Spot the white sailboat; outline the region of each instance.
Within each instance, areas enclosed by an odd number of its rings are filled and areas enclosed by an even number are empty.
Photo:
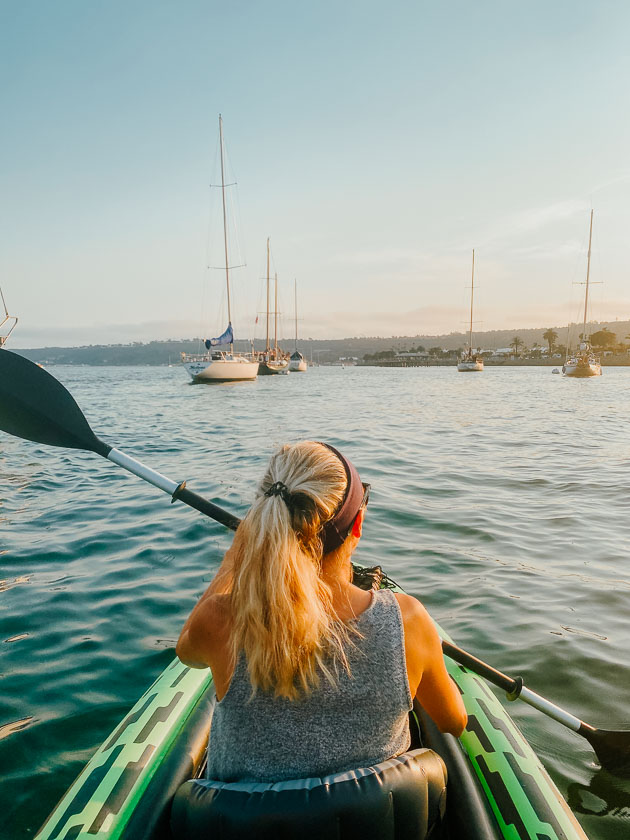
[[[194,382],[221,382],[254,380],[258,372],[258,362],[245,355],[234,353],[231,308],[227,222],[225,189],[223,126],[221,114],[219,117],[220,154],[225,263],[228,317],[228,327],[220,337],[205,340],[207,354],[182,354],[182,362]],[[215,348],[229,343],[229,352]]]
[[[593,223],[593,210],[591,210],[590,221],[588,254],[587,259],[587,268],[582,337],[577,352],[568,356],[562,369],[565,376],[577,377],[581,378],[602,375],[600,359],[593,351],[586,333],[589,290],[592,235]]]
[[[2,348],[17,324],[18,318],[9,314],[1,288],[0,289],[0,296],[4,310],[4,317],[0,324],[0,348]]]
[[[289,364],[289,371],[304,372],[307,370],[307,363],[303,356],[298,349],[297,344],[298,339],[297,322],[297,282],[295,279],[294,284],[295,318],[295,349],[290,357]]]
[[[463,355],[457,366],[458,372],[478,372],[484,370],[484,363],[482,358],[473,353],[472,341],[473,335],[473,312],[474,290],[474,248],[472,254],[472,268],[471,291],[470,318],[469,343],[468,349]]]
[[[259,375],[269,375],[286,374],[289,370],[287,360],[278,346],[277,335],[278,300],[277,293],[277,273],[275,277],[274,320],[274,343],[273,348],[270,343],[270,241],[268,237],[267,242],[267,268],[266,287],[267,291],[266,322],[266,344],[264,353],[259,355],[258,370]]]

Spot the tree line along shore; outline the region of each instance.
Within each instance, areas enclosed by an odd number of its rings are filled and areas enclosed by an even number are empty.
[[[546,347],[535,340],[530,347],[516,334],[505,348],[485,349],[481,344],[472,351],[479,357],[483,358],[485,364],[493,365],[512,364],[553,365],[563,361],[567,355],[567,346],[558,342],[558,333],[550,328],[543,333],[543,338],[547,343]],[[437,346],[426,348],[422,344],[405,351],[387,350],[365,355],[359,363],[380,366],[416,366],[436,364],[456,364],[464,351],[463,347],[449,349]],[[630,341],[621,341],[607,326],[588,335],[590,342],[595,351],[604,356],[607,364],[618,365],[630,365]],[[581,332],[577,336],[578,341],[582,341],[583,336]],[[630,340],[630,335],[625,335],[626,339]]]
[[[385,366],[415,366],[439,364],[454,364],[467,342],[467,335],[461,332],[435,336],[356,337],[337,339],[300,339],[297,344],[307,361],[324,365],[346,363]],[[20,354],[40,364],[92,365],[98,366],[179,364],[181,352],[194,353],[203,351],[203,340],[195,338],[121,344],[15,349]],[[487,364],[561,364],[566,354],[568,333],[573,348],[579,340],[582,325],[573,325],[569,328],[529,328],[521,330],[498,330],[475,333],[474,341]],[[630,365],[630,320],[589,324],[589,335],[594,348],[601,353],[606,365]],[[250,341],[237,340],[234,345],[237,352],[248,352],[252,346]],[[295,340],[285,339],[280,342],[284,349],[292,351]],[[264,350],[264,342],[257,340],[252,343],[256,350]]]

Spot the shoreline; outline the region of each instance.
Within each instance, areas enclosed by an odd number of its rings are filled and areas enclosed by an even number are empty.
[[[383,360],[366,362],[362,361],[356,363],[356,367],[394,367],[398,368],[411,367],[430,367],[437,366],[456,367],[459,361],[454,359],[409,360]],[[555,367],[562,368],[564,359],[508,359],[506,360],[484,360],[484,367],[519,367],[524,366],[547,367]],[[630,366],[630,357],[624,356],[611,356],[602,361],[602,368],[609,367],[621,367]]]

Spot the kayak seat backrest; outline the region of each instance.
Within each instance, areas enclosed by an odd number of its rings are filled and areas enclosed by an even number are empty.
[[[171,831],[175,840],[227,840],[247,838],[254,840],[368,840],[421,840],[440,837],[446,802],[446,768],[440,756],[430,749],[416,749],[376,765],[322,777],[307,778],[273,783],[238,782],[230,783],[202,779],[186,781],[179,789],[174,799],[171,815]]]

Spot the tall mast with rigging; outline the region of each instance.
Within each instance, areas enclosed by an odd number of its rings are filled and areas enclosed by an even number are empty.
[[[590,270],[592,247],[592,240],[594,212],[591,208],[590,218],[586,281],[582,283],[585,287],[583,322],[583,328],[577,350],[574,354],[570,354],[567,340],[567,356],[562,371],[565,376],[576,377],[585,377],[600,376],[602,372],[600,358],[594,354],[587,333],[589,292],[590,282]],[[569,327],[566,334],[569,335]]]
[[[223,126],[221,113],[219,117],[220,143],[221,184],[224,237],[225,263],[228,316],[228,322],[231,326],[231,304],[229,274],[229,264],[228,245],[227,224],[226,201],[225,191],[226,189],[225,181],[224,160]],[[230,352],[233,353],[233,343],[231,340],[230,345]]]
[[[472,343],[473,321],[473,310],[474,288],[474,248],[472,254],[472,266],[471,289],[470,321],[469,344],[469,355],[472,356]]]
[[[461,360],[457,364],[458,371],[465,372],[474,372],[483,371],[484,367],[483,357],[477,353],[473,354],[473,322],[474,300],[474,281],[475,259],[475,252],[473,248],[472,253],[472,260],[470,306],[470,317],[468,347],[467,351],[463,353]]]
[[[230,278],[230,267],[235,268],[235,265],[230,266],[230,253],[228,229],[228,216],[226,194],[226,188],[234,185],[226,182],[226,159],[222,115],[219,113],[219,143],[221,178],[221,198],[223,218],[223,232],[224,260],[228,322],[228,328],[218,337],[205,339],[204,344],[207,352],[193,354],[181,353],[182,360],[186,369],[194,382],[231,382],[253,380],[258,376],[258,363],[254,357],[234,353],[234,335],[232,321]],[[229,344],[229,352],[211,352],[212,347]],[[216,266],[207,266],[207,268],[222,268],[218,259]],[[213,187],[219,186],[212,183]]]
[[[297,340],[298,336],[297,329],[297,281],[295,278],[294,283],[294,298],[295,320],[295,349],[297,352]]]
[[[269,316],[270,308],[269,310],[270,296],[270,241],[268,236],[267,241],[267,259],[266,282],[266,355],[268,360],[270,351],[269,336]]]
[[[278,288],[277,271],[274,277],[275,286],[274,287],[274,357],[277,361],[278,355],[277,330],[278,302]]]
[[[585,296],[584,314],[583,333],[583,341],[587,341],[586,330],[589,286],[590,272],[591,250],[592,239],[593,219],[593,209],[591,209],[590,219],[589,240],[587,263],[586,289]]]

